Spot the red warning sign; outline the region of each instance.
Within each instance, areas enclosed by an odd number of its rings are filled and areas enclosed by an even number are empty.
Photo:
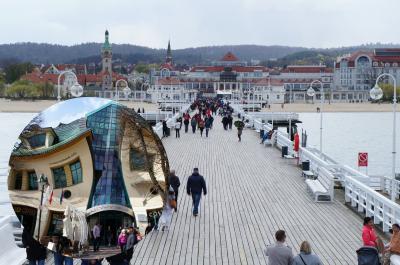
[[[360,153],[362,152],[358,153],[358,167],[367,167],[368,165],[368,153]]]

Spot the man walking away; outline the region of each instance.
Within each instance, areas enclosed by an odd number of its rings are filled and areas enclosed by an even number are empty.
[[[166,120],[163,120],[162,124],[163,132],[163,137],[167,137],[168,135],[168,129],[167,125]]]
[[[192,175],[188,178],[187,187],[187,194],[192,196],[193,204],[193,215],[196,217],[198,214],[198,210],[201,198],[202,191],[205,196],[207,193],[206,184],[204,178],[199,173],[199,172],[198,168],[194,168]]]
[[[193,116],[195,117],[192,117],[191,122],[191,124],[193,135],[196,131],[197,122],[196,118],[198,117]]]
[[[271,265],[291,265],[293,261],[293,254],[291,248],[285,244],[286,235],[284,230],[278,230],[275,234],[276,242],[277,243],[273,245],[266,248],[266,254],[268,257],[268,264]]]
[[[228,118],[228,123],[230,131],[232,128],[233,120],[233,116],[232,118],[231,114],[229,114],[227,120]]]
[[[202,137],[204,128],[205,128],[205,124],[204,120],[200,118],[199,123],[198,121],[198,126],[200,130],[201,137]]]
[[[188,131],[188,127],[190,122],[190,118],[191,118],[188,112],[186,112],[183,117],[184,117],[185,133],[189,132]]]
[[[94,252],[99,250],[100,241],[100,237],[101,231],[99,223],[97,222],[93,228],[92,230],[93,238],[93,246]]]
[[[126,258],[129,262],[132,258],[133,254],[134,246],[138,243],[136,230],[132,227],[129,228],[129,233],[126,245],[125,246],[125,252]]]
[[[207,136],[208,138],[208,134],[212,124],[211,115],[209,116],[205,119],[206,138]]]
[[[175,195],[175,199],[177,203],[178,200],[178,193],[180,185],[180,181],[178,176],[176,176],[175,171],[176,170],[171,170],[170,173],[168,181],[170,186],[171,186],[174,191]],[[175,208],[175,211],[177,211],[177,205]]]

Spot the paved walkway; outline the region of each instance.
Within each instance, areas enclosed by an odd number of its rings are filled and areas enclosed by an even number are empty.
[[[301,241],[306,240],[312,243],[313,251],[320,256],[324,264],[357,264],[355,251],[361,244],[361,234],[362,220],[349,209],[337,201],[330,203],[314,203],[311,197],[306,191],[306,187],[299,168],[280,158],[280,152],[276,149],[259,144],[260,139],[255,131],[246,128],[241,144],[237,140],[236,129],[229,131],[223,131],[220,118],[216,118],[209,138],[201,138],[199,134],[181,132],[181,138],[176,140],[174,133],[163,141],[166,148],[171,166],[181,178],[182,184],[178,201],[178,213],[174,215],[170,230],[165,232],[153,232],[137,245],[131,264],[145,265],[152,264],[267,264],[267,258],[264,254],[264,250],[267,245],[274,243],[275,230],[284,229],[287,233],[287,242],[297,255]],[[191,198],[185,193],[187,177],[191,174],[193,167],[198,167],[207,182],[208,195],[202,198],[199,216],[196,218],[191,215]]]

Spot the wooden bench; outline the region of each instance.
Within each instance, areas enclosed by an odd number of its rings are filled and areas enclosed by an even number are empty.
[[[314,196],[314,200],[317,202],[330,201],[332,201],[333,193],[333,179],[331,179],[323,174],[319,174],[317,178],[315,179],[306,179],[305,181],[307,185],[307,187],[310,193]]]

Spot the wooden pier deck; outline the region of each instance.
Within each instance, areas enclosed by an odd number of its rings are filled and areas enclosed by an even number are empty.
[[[206,265],[211,264],[267,264],[267,258],[264,253],[266,246],[274,243],[274,235],[277,229],[284,229],[287,234],[287,244],[291,246],[294,254],[298,253],[300,243],[304,240],[311,242],[314,253],[320,257],[324,264],[357,264],[356,250],[361,246],[361,233],[362,219],[337,200],[331,203],[315,203],[306,191],[306,187],[299,168],[294,165],[294,161],[289,162],[282,159],[277,149],[261,145],[258,135],[254,130],[244,129],[242,142],[238,142],[235,128],[231,131],[224,131],[219,117],[217,118],[208,138],[200,136],[199,131],[194,135],[190,131],[186,134],[181,129],[181,139],[175,139],[175,132],[171,130],[171,136],[163,140],[172,169],[175,169],[182,183],[178,200],[178,212],[174,215],[169,231],[162,232],[154,231],[137,245],[131,263],[139,265],[158,264]],[[186,182],[194,167],[198,167],[207,182],[208,195],[202,198],[199,216],[193,217],[191,211],[192,202],[190,196],[186,195]]]

